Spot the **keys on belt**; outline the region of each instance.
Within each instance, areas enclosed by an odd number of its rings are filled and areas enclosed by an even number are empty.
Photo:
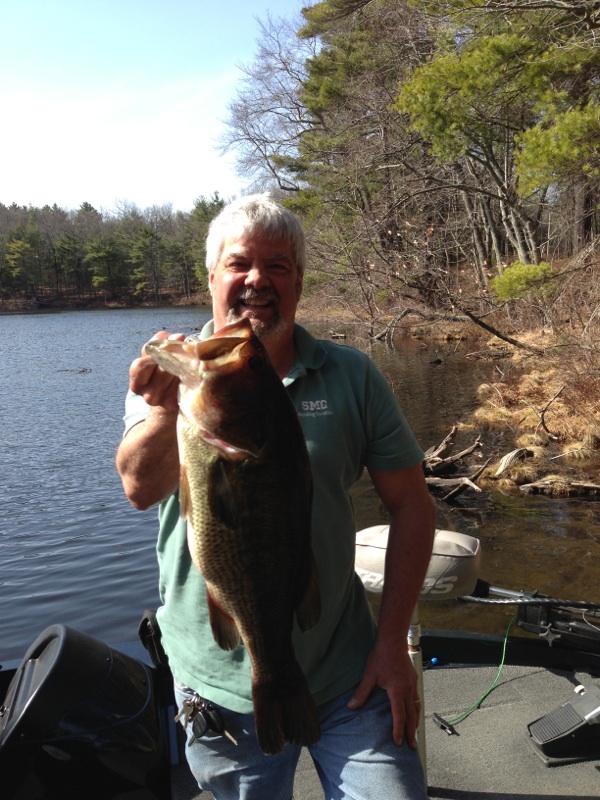
[[[237,746],[237,740],[226,730],[220,711],[210,702],[195,693],[185,700],[181,710],[175,717],[176,722],[183,718],[183,725],[186,730],[191,723],[192,727],[192,735],[187,743],[190,746],[209,731],[225,736]]]

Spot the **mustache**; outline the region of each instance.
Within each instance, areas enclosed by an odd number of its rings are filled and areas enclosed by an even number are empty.
[[[244,302],[261,301],[277,301],[277,297],[273,289],[266,287],[263,289],[257,289],[247,288],[241,291],[236,298],[236,302],[240,301]]]

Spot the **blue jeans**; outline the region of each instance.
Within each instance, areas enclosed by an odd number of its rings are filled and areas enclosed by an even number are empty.
[[[427,800],[424,778],[417,752],[405,744],[400,748],[393,743],[391,714],[386,692],[375,690],[364,707],[351,711],[345,706],[353,694],[352,690],[319,707],[321,738],[309,751],[323,787],[326,800]],[[291,800],[295,772],[301,748],[289,743],[279,755],[265,757],[259,749],[255,733],[253,714],[239,714],[219,707],[227,729],[237,741],[237,746],[226,737],[209,732],[185,748],[189,766],[201,789],[212,792],[215,800]],[[180,710],[184,699],[193,693],[175,681],[175,695]],[[191,724],[187,730],[188,741],[191,736]]]

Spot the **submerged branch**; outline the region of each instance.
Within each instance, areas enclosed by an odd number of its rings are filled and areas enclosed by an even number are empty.
[[[466,309],[461,309],[462,312],[474,323],[498,338],[516,347],[538,355],[544,355],[544,350],[532,346],[519,341],[503,333],[474,315],[474,314]]]

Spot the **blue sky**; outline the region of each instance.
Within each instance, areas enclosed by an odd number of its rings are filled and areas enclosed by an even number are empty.
[[[314,0],[175,0],[0,0],[0,203],[39,206],[55,203],[66,209],[77,209],[85,200],[101,211],[114,212],[128,202],[143,208],[171,203],[176,210],[191,211],[196,198],[219,192],[225,199],[237,195],[244,186],[235,176],[231,158],[219,156],[215,144],[241,76],[239,64],[252,62],[259,34],[257,19],[292,17],[304,5],[312,5]]]

